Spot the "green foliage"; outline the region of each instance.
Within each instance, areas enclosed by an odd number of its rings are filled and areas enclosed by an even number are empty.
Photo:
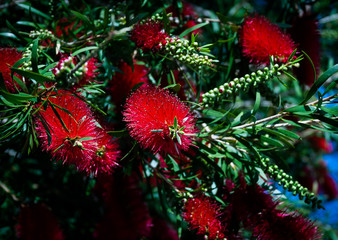
[[[312,148],[307,135],[324,136],[332,140],[338,132],[337,79],[338,67],[335,54],[327,54],[321,68],[322,72],[311,87],[302,85],[292,71],[309,58],[305,51],[300,55],[296,49],[285,63],[277,63],[272,55],[270,65],[264,67],[252,64],[242,55],[239,34],[243,18],[254,10],[259,1],[233,1],[229,3],[222,1],[205,1],[196,8],[199,15],[194,26],[185,28],[184,19],[180,14],[176,18],[165,12],[170,3],[160,1],[114,1],[108,4],[103,1],[80,1],[49,1],[50,5],[36,1],[6,1],[0,8],[0,40],[1,46],[16,46],[24,56],[11,67],[11,80],[17,91],[10,93],[6,87],[5,78],[0,73],[0,203],[0,238],[11,239],[15,236],[15,225],[21,206],[44,201],[55,213],[68,239],[91,239],[96,225],[103,217],[106,210],[103,199],[94,190],[98,177],[88,176],[67,165],[54,164],[50,156],[41,149],[35,123],[38,118],[45,129],[49,146],[52,138],[50,126],[38,112],[50,107],[56,118],[68,132],[67,125],[58,112],[63,111],[72,116],[66,108],[53,104],[48,97],[50,93],[71,89],[71,94],[88,104],[98,119],[98,125],[109,126],[107,133],[118,140],[120,147],[119,167],[113,175],[131,176],[136,172],[138,184],[153,216],[160,216],[175,225],[182,239],[196,238],[182,218],[182,201],[194,195],[203,194],[211,197],[224,209],[230,204],[224,195],[225,181],[230,181],[237,185],[242,175],[248,185],[258,184],[274,197],[275,186],[268,187],[262,183],[262,179],[281,185],[309,205],[302,205],[302,213],[310,208],[322,208],[323,196],[316,196],[311,189],[301,186],[297,172],[311,158],[319,161],[321,152]],[[111,101],[110,89],[112,76],[123,71],[118,67],[121,61],[127,63],[135,73],[136,65],[135,59],[147,68],[146,76],[152,84],[167,89],[180,97],[194,114],[198,131],[194,137],[193,145],[180,156],[163,155],[146,150],[131,138],[118,109],[123,109],[123,103],[118,105]],[[165,33],[176,37],[158,52],[148,52],[138,49],[130,39],[130,34],[135,24],[152,16],[163,21]],[[269,15],[273,21],[288,25],[297,8],[305,5],[305,1],[283,1],[279,3],[274,1],[261,7],[259,12]],[[98,75],[94,81],[87,83],[79,89],[72,89],[76,73],[92,57],[98,60]],[[59,63],[61,54],[70,55],[78,59],[74,67],[58,79],[51,71]],[[175,115],[173,124],[166,129],[152,129],[153,133],[162,133],[168,130],[172,140],[182,145],[185,126],[180,126]],[[323,3],[322,10],[328,17],[332,14],[329,3]],[[182,12],[184,1],[174,1],[175,8]],[[309,152],[299,151],[304,141]],[[324,37],[324,46],[331,46],[329,39]],[[144,83],[139,83],[132,87],[132,93]],[[83,137],[79,141],[89,141],[93,138]],[[325,234],[336,234],[330,228]],[[322,31],[333,30],[329,25]],[[177,23],[170,22],[177,18]]]

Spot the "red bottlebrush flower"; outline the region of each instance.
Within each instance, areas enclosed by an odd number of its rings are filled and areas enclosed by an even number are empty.
[[[236,223],[243,222],[245,227],[255,222],[264,212],[268,212],[273,210],[277,204],[268,193],[266,193],[264,189],[258,185],[247,185],[244,179],[241,177],[241,185],[236,189],[234,191],[232,195],[226,197],[229,202],[230,201],[228,206],[225,210],[226,213],[228,213],[228,221],[231,226]],[[228,197],[231,199],[228,200]]]
[[[192,145],[192,135],[196,133],[195,124],[195,119],[185,104],[179,101],[178,97],[172,94],[167,90],[149,85],[139,87],[127,100],[123,114],[125,121],[132,137],[136,139],[144,148],[148,148],[155,152],[161,152],[173,155],[180,155],[181,150],[188,150],[189,146]]]
[[[143,82],[147,82],[149,81],[147,76],[148,70],[144,65],[137,64],[135,60],[133,65],[134,69],[125,62],[120,62],[119,69],[123,72],[116,72],[109,84],[110,85],[109,90],[112,100],[116,105],[119,109],[120,106],[125,100],[132,88],[137,84]]]
[[[283,33],[280,28],[276,25],[272,24],[269,20],[262,16],[256,16],[254,17],[248,17],[245,19],[240,32],[240,36],[241,44],[243,48],[243,53],[246,57],[250,58],[252,62],[257,63],[268,64],[270,60],[269,56],[273,56],[281,61],[285,62],[294,50],[295,50],[296,46],[292,40],[289,35]]]
[[[96,65],[97,61],[95,58],[91,58],[82,66],[74,74],[76,78],[76,82],[72,83],[72,90],[76,90],[76,89],[88,84],[93,81],[95,77],[99,74],[97,71],[97,67]],[[74,68],[77,63],[76,57],[67,56],[62,58],[61,58],[56,67],[52,69],[53,74],[58,78],[60,78],[64,77]]]
[[[318,230],[317,226],[310,220],[305,218],[300,214],[294,212],[289,214],[284,213],[281,211],[276,210],[271,214],[260,222],[257,222],[253,227],[253,236],[257,238],[257,240],[268,240],[272,239],[277,240],[287,240],[291,239],[308,240],[316,240],[321,239],[321,234]]]
[[[337,184],[334,179],[333,179],[329,173],[328,173],[323,176],[323,180],[320,186],[320,190],[324,192],[328,196],[328,200],[332,200],[338,198],[338,189]]]
[[[292,26],[289,30],[290,34],[294,40],[298,45],[299,50],[304,50],[311,59],[315,68],[317,77],[320,69],[320,33],[318,27],[318,21],[311,16],[305,16],[303,17],[297,17],[294,21]],[[312,65],[309,60],[305,59],[302,61],[300,61],[300,67],[293,69],[300,83],[310,86],[314,83],[315,78],[313,69]]]
[[[86,171],[88,175],[92,172],[95,176],[99,173],[106,173],[110,174],[117,165],[118,167],[117,158],[119,157],[119,153],[118,146],[111,136],[101,129],[98,129],[97,132],[98,137],[97,138],[97,147],[96,154],[94,154],[92,158],[88,161],[83,162],[80,167],[80,170]]]
[[[148,208],[143,199],[142,192],[138,185],[137,175],[133,174],[130,176],[123,176],[118,172],[111,176],[100,175],[98,179],[96,189],[101,190],[101,194],[103,195],[106,208],[105,214],[102,220],[98,223],[94,232],[94,239],[101,240],[113,239],[126,240],[136,240],[144,238],[149,239],[153,225],[152,217],[151,219]]]
[[[26,206],[22,208],[18,217],[18,222],[16,226],[16,231],[18,239],[29,240],[47,240],[45,239],[54,240],[63,240],[64,238],[62,230],[61,230],[57,220],[49,208],[43,204],[39,203],[31,206]]]
[[[150,51],[154,52],[158,52],[167,42],[166,38],[170,37],[164,32],[163,25],[161,22],[149,19],[142,23],[135,24],[131,33],[131,40],[135,42],[137,47],[142,49],[142,50],[146,52]]]
[[[324,137],[314,136],[310,136],[308,140],[315,149],[321,150],[325,152],[326,153],[331,153],[333,150],[333,146],[329,142],[328,143]]]
[[[85,102],[65,91],[58,91],[58,94],[50,95],[47,99],[55,105],[53,109],[49,103],[45,110],[43,110],[43,106],[39,112],[39,118],[36,122],[36,126],[43,149],[51,153],[53,157],[66,163],[74,164],[79,167],[85,162],[90,161],[93,156],[97,151],[97,126],[91,111]],[[46,131],[44,125],[48,126],[49,132]],[[55,111],[59,114],[60,119],[56,116]],[[57,107],[58,106],[65,109],[65,111]]]
[[[219,219],[220,215],[221,215],[220,211],[220,207],[215,203],[208,197],[200,197],[189,199],[185,202],[184,206],[183,219],[190,224],[192,229],[197,229],[198,234],[208,235],[208,239],[221,239],[225,237],[223,233],[222,223]]]
[[[9,92],[13,93],[17,92],[16,87],[20,90],[20,88],[18,84],[11,78],[11,71],[10,69],[14,64],[15,63],[22,58],[22,54],[19,52],[14,48],[0,48],[0,74],[1,72],[5,83],[6,88]],[[14,81],[15,85],[15,86],[13,84]]]

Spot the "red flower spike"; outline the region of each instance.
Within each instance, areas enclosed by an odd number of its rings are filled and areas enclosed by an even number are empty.
[[[124,62],[120,62],[119,69],[123,72],[116,72],[109,84],[109,92],[111,96],[112,100],[116,105],[119,110],[120,106],[124,101],[133,87],[137,84],[143,82],[149,82],[147,75],[148,69],[143,65],[136,64],[136,60],[134,63],[133,68]]]
[[[296,47],[295,43],[292,40],[289,35],[283,33],[280,28],[276,25],[272,24],[269,20],[262,16],[256,16],[254,17],[248,17],[245,19],[240,32],[240,36],[241,44],[243,48],[243,54],[247,57],[251,59],[251,61],[257,64],[268,64],[270,61],[270,56],[273,56],[279,60],[279,61],[286,62],[288,58],[295,49]]]
[[[97,147],[96,154],[89,160],[91,161],[86,161],[80,166],[80,170],[86,171],[88,175],[92,173],[96,176],[99,172],[102,173],[108,173],[108,174],[112,173],[114,168],[118,166],[117,159],[119,157],[119,153],[118,146],[111,136],[101,129],[98,129],[97,132],[98,137],[97,138]]]
[[[333,152],[333,147],[331,143],[327,141],[326,141],[325,137],[322,137],[314,135],[308,138],[308,141],[311,143],[312,147],[316,150],[320,150],[326,152],[324,153],[329,153]]]
[[[321,239],[321,233],[319,232],[317,227],[312,221],[305,218],[302,215],[295,212],[288,214],[284,213],[281,211],[275,210],[274,213],[276,214],[272,214],[260,222],[257,222],[253,227],[253,236],[257,238],[257,240],[271,240],[269,239],[280,240],[298,239],[307,240],[317,240]]]
[[[184,206],[183,219],[190,224],[191,229],[197,229],[197,234],[208,235],[208,239],[223,239],[224,237],[222,225],[219,219],[220,214],[220,207],[215,203],[208,197],[198,197],[189,199],[185,202]]]
[[[125,121],[132,137],[136,139],[140,143],[142,147],[150,149],[155,153],[160,152],[173,155],[180,155],[181,150],[187,151],[192,142],[192,135],[196,133],[195,124],[195,119],[186,105],[179,100],[177,96],[174,95],[167,90],[156,87],[147,84],[142,86],[129,97],[126,102],[125,109],[123,113]]]
[[[170,36],[165,33],[163,29],[163,25],[161,22],[149,19],[143,23],[141,24],[142,23],[135,24],[133,29],[131,33],[131,40],[135,42],[137,47],[142,49],[143,51],[148,52],[148,51],[157,52],[161,49],[161,45],[164,46],[167,42],[166,38]]]
[[[29,240],[63,240],[64,238],[63,233],[56,218],[47,206],[43,204],[39,203],[31,206],[26,206],[22,208],[18,217],[18,223],[16,226],[16,231],[18,239]]]
[[[15,63],[22,58],[22,54],[19,52],[14,48],[0,48],[0,74],[1,72],[5,83],[6,88],[9,92],[13,93],[18,92],[13,84],[13,81],[18,89],[20,90],[20,88],[18,84],[11,78],[11,71],[10,69],[14,64]]]
[[[65,91],[58,91],[58,94],[53,96],[49,96],[48,100],[55,105],[53,109],[50,105],[44,110],[41,108],[38,115],[44,120],[36,120],[36,126],[43,149],[51,153],[52,156],[65,163],[74,164],[79,168],[85,162],[90,161],[93,156],[97,151],[97,126],[91,111],[85,102]],[[49,136],[42,122],[43,121],[48,126],[51,137],[49,146]],[[65,111],[57,107],[56,106],[62,107],[71,113],[71,115]],[[62,122],[59,120],[54,111],[58,113]]]

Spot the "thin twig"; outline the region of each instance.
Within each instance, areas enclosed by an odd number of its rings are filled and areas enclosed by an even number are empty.
[[[233,127],[232,129],[241,129],[249,127],[260,124],[261,123],[269,121],[275,119],[279,118],[288,114],[287,112],[282,112],[275,115],[271,116],[270,116],[266,118],[261,119],[257,121],[246,124],[245,124],[238,126]],[[337,97],[338,95],[338,94],[334,94],[334,95],[327,97],[322,100],[324,102],[326,102],[332,99]],[[320,100],[316,100],[307,104],[304,105],[308,106],[312,106],[318,103],[319,101]],[[306,122],[310,121],[308,119],[308,121],[304,121]],[[312,119],[311,121],[314,122]],[[293,105],[292,107],[294,107]],[[301,120],[300,122],[302,122]]]
[[[90,59],[96,55],[100,49],[104,48],[104,46],[108,44],[112,39],[115,35],[115,31],[113,31],[109,33],[107,38],[101,43],[99,44],[97,49],[93,50],[88,56],[84,58],[73,68],[69,74],[69,76],[73,76],[74,73]]]
[[[159,177],[171,187],[175,190],[174,191],[180,195],[182,195],[182,193],[177,187],[173,185],[173,183],[169,181],[167,177],[165,177],[162,173],[158,171],[158,169],[153,167],[148,161],[144,160],[145,163],[152,169],[155,174]]]
[[[267,128],[273,128],[284,127],[293,126],[292,124],[288,123],[280,123],[278,124],[274,124],[264,126]],[[294,123],[304,124],[319,123],[322,121],[318,119],[309,119],[311,120],[297,121]],[[338,117],[334,117],[330,119],[334,120],[337,120],[338,118]]]
[[[246,124],[245,124],[238,126],[233,127],[232,129],[240,129],[249,127],[260,124],[261,123],[269,121],[275,119],[279,118],[287,114],[286,112],[283,112],[272,116],[270,116],[266,118],[261,119],[257,121]]]
[[[20,0],[16,1],[13,1],[9,3],[7,3],[0,5],[0,9],[6,8],[10,6],[15,5],[26,1],[24,0]]]
[[[2,182],[0,180],[0,186],[6,193],[10,195],[12,199],[16,202],[19,202],[20,201],[18,197]]]

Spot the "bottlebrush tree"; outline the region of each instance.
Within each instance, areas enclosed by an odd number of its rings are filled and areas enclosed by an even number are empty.
[[[6,1],[0,5],[1,28],[0,37],[0,141],[0,206],[0,239],[220,239],[334,239],[334,228],[308,217],[312,211],[324,211],[322,203],[338,197],[338,189],[322,158],[323,153],[332,151],[331,141],[335,140],[338,129],[337,106],[337,56],[325,34],[320,35],[320,31],[330,30],[323,20],[320,30],[316,15],[319,10],[327,16],[331,15],[334,3],[299,1],[275,1],[270,3],[258,1],[206,1],[202,3],[181,1],[51,1]],[[291,195],[298,196],[298,202],[288,200]]]

